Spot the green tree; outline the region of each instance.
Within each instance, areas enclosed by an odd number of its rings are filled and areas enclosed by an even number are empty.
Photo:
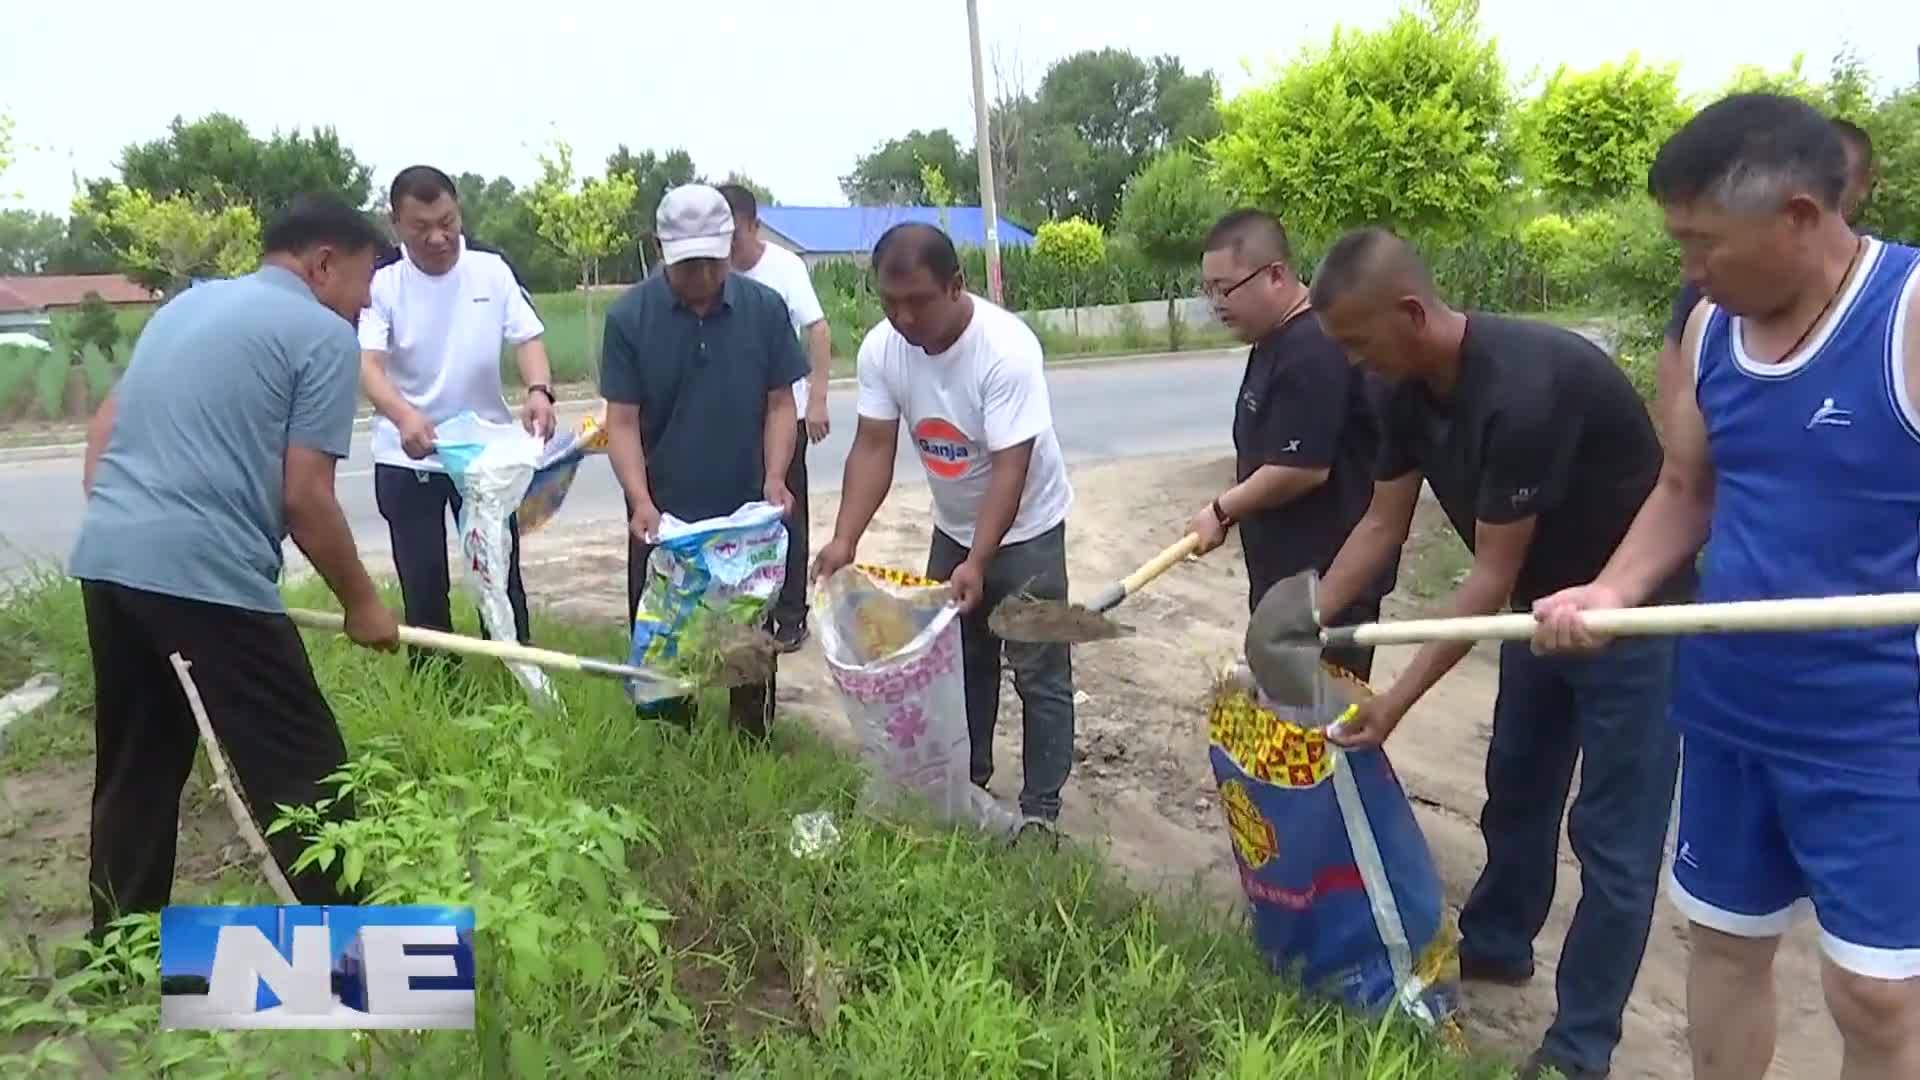
[[[977,169],[968,169],[971,159],[948,129],[940,128],[930,131],[912,130],[905,137],[887,140],[857,161],[851,173],[840,178],[841,189],[852,204],[864,206],[906,205],[932,205],[924,180],[924,166],[931,165],[952,185],[951,196],[970,204],[979,200]]]
[[[540,293],[569,289],[576,279],[576,271],[565,256],[541,238],[533,212],[524,192],[519,191],[511,179],[503,176],[490,180],[473,173],[464,173],[454,179],[461,199],[463,223],[468,241],[496,248],[512,265],[528,288]]]
[[[1098,225],[1077,216],[1066,220],[1049,222],[1036,231],[1033,246],[1034,259],[1059,271],[1070,283],[1070,294],[1075,313],[1075,330],[1078,334],[1077,308],[1086,295],[1089,276],[1106,260],[1106,244],[1104,230]]]
[[[598,284],[601,261],[632,242],[628,232],[636,188],[632,176],[613,172],[602,178],[586,178],[576,183],[570,146],[564,141],[555,142],[553,156],[540,156],[542,174],[528,197],[541,236],[578,266],[580,283],[585,291],[585,317],[588,328],[588,354],[597,375],[599,348],[593,337],[593,286]]]
[[[120,328],[114,310],[97,291],[90,291],[85,294],[69,333],[72,343],[79,347],[74,349],[75,364],[79,362],[80,348],[89,347],[96,348],[110,364],[116,360],[116,350],[121,340]]]
[[[1222,184],[1241,199],[1284,214],[1305,238],[1323,240],[1345,227],[1377,222],[1441,243],[1465,234],[1490,213],[1515,170],[1509,127],[1510,100],[1504,69],[1493,42],[1481,34],[1475,0],[1429,0],[1417,11],[1402,11],[1387,27],[1370,33],[1338,29],[1324,48],[1306,50],[1266,86],[1247,91],[1223,106],[1223,133],[1210,144]]]
[[[1663,142],[1684,122],[1688,114],[1677,87],[1677,65],[1653,66],[1642,64],[1637,54],[1630,54],[1623,62],[1606,64],[1590,71],[1574,72],[1563,66],[1552,75],[1539,96],[1522,108],[1519,125],[1530,179],[1555,203],[1564,207],[1587,207],[1640,192],[1645,185],[1647,171]]]
[[[1177,149],[1163,153],[1126,184],[1116,229],[1134,240],[1147,258],[1162,267],[1192,270],[1201,257],[1207,232],[1230,207],[1224,192],[1213,182],[1207,167],[1190,151]]]
[[[178,194],[205,208],[246,205],[262,220],[268,220],[299,193],[322,192],[334,194],[357,208],[369,205],[371,172],[329,127],[317,127],[308,135],[296,130],[257,139],[239,119],[219,112],[188,122],[176,116],[164,137],[124,148],[119,161],[120,183],[163,200]]]
[[[251,271],[260,257],[260,223],[252,208],[241,203],[215,210],[203,209],[179,194],[158,199],[147,191],[116,185],[104,192],[104,210],[85,196],[76,201],[75,214],[91,216],[107,244],[115,251],[122,270],[138,283],[171,292],[187,285],[193,277],[211,276],[231,277]]]
[[[1864,210],[1862,225],[1873,234],[1908,243],[1920,242],[1920,86],[1904,89],[1881,102],[1860,121],[1873,140],[1878,177],[1875,189]]]
[[[1107,48],[1080,52],[1060,60],[1048,70],[1033,101],[1031,125],[1040,136],[1031,149],[1032,168],[1025,171],[1016,198],[1044,208],[1053,216],[1082,216],[1094,222],[1111,223],[1118,212],[1125,183],[1163,149],[1206,141],[1218,132],[1217,81],[1210,72],[1189,73],[1175,56],[1145,59],[1125,50]]]
[[[15,155],[14,134],[15,125],[10,115],[0,110],[0,177],[2,179],[13,163]],[[4,192],[0,192],[0,197],[11,197]]]
[[[659,153],[649,150],[634,155],[623,143],[606,159],[607,176],[624,175],[633,181],[634,194],[625,225],[627,243],[604,262],[603,269],[612,280],[637,281],[646,275],[651,251],[656,249],[656,217],[658,206],[667,191],[696,180],[698,175],[690,155],[681,148]]]
[[[16,209],[0,210],[0,275],[23,275],[44,273],[66,238],[67,226],[64,220],[55,215]]]

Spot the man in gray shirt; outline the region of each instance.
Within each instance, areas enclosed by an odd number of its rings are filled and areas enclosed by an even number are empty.
[[[267,826],[279,804],[309,805],[324,795],[320,781],[346,760],[343,740],[279,593],[283,541],[289,534],[340,600],[351,639],[385,651],[397,647],[398,627],[362,565],[334,490],[335,462],[349,453],[360,360],[353,322],[365,305],[381,236],[361,213],[330,197],[302,196],[267,228],[261,268],[246,277],[196,286],[157,310],[140,337],[124,376],[89,427],[84,473],[87,507],[68,571],[81,582],[95,682],[96,765],[90,872],[95,936],[118,915],[159,910],[170,901],[179,800],[196,752],[197,728],[169,657],[188,660],[206,710],[256,818]],[[323,872],[287,874],[303,904],[352,902]],[[284,870],[298,857],[305,840],[286,831],[268,841]],[[328,813],[349,816],[352,805],[341,798]]]

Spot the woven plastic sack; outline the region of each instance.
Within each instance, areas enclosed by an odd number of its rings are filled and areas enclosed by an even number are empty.
[[[497,641],[516,642],[517,631],[507,590],[513,543],[507,520],[520,503],[541,456],[542,442],[517,424],[488,421],[467,410],[436,426],[436,452],[463,499],[458,525],[462,557],[461,581],[479,608],[488,636]],[[545,672],[533,665],[509,662],[507,667],[537,705],[550,706],[557,701]]]
[[[588,455],[606,453],[608,439],[602,412],[582,416],[571,428],[559,431],[546,443],[529,484],[516,512],[517,523],[523,536],[538,530],[553,517],[568,494],[580,467]]]
[[[745,504],[729,515],[687,523],[668,514],[661,517],[658,542],[648,559],[646,584],[633,618],[630,662],[636,666],[674,666],[704,619],[715,618],[743,627],[760,628],[784,580],[788,535],[782,510],[772,503],[760,501]]]
[[[870,779],[861,799],[867,809],[881,812],[900,806],[903,795],[924,804],[936,820],[975,827],[994,834],[1011,834],[1021,819],[971,782],[960,622],[948,586],[884,567],[846,566],[828,579],[815,598],[816,627],[829,673],[839,691]]]
[[[1216,693],[1210,709],[1210,757],[1257,944],[1276,970],[1295,975],[1309,991],[1326,994],[1368,1013],[1394,1008],[1457,1039],[1458,969],[1455,933],[1446,918],[1440,878],[1408,800],[1382,750],[1345,751],[1326,741],[1325,728],[1372,692],[1366,685],[1330,668],[1323,669],[1314,709],[1285,708],[1266,702],[1243,667],[1230,674]]]

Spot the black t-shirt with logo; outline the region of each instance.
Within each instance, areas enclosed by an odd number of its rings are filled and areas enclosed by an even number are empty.
[[[1250,600],[1255,603],[1271,585],[1306,568],[1324,572],[1369,505],[1379,442],[1377,407],[1380,388],[1348,362],[1341,347],[1327,337],[1311,312],[1301,312],[1252,348],[1239,391],[1233,428],[1236,457],[1236,481],[1244,481],[1266,464],[1330,471],[1324,484],[1280,507],[1247,515],[1239,524],[1249,572]],[[1391,590],[1394,574],[1390,567],[1374,600]]]
[[[1593,580],[1605,566],[1657,480],[1664,457],[1648,412],[1623,372],[1604,351],[1580,335],[1555,326],[1475,312],[1469,315],[1458,380],[1445,402],[1436,400],[1422,381],[1407,379],[1392,387],[1386,410],[1378,477],[1387,481],[1420,470],[1464,543],[1473,547],[1476,523],[1509,524],[1536,516],[1535,532],[1511,599],[1515,610],[1525,610],[1542,595]],[[1691,574],[1684,572],[1656,594],[1655,600],[1679,599],[1691,588]]]

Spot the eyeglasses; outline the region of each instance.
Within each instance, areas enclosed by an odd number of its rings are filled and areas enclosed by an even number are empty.
[[[1263,273],[1281,264],[1270,262],[1255,269],[1239,280],[1223,288],[1212,282],[1203,282],[1201,289],[1202,295],[1211,300],[1224,299]]]

